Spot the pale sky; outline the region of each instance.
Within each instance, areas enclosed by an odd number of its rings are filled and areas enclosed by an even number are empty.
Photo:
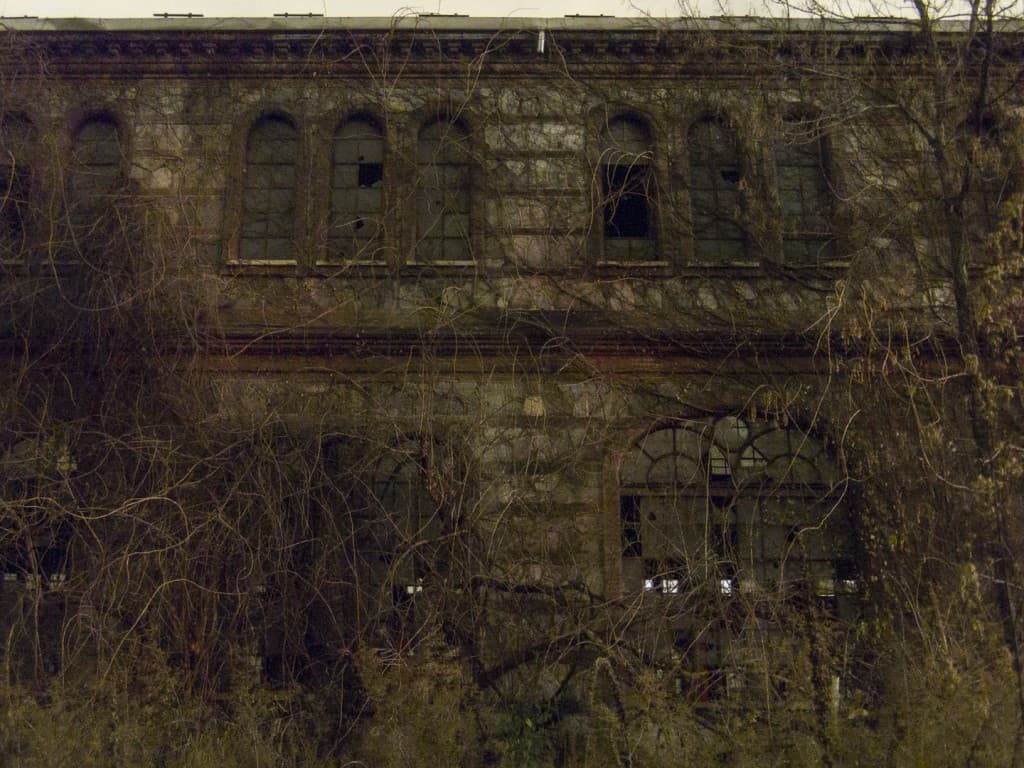
[[[0,0],[0,15],[9,17],[27,15],[56,18],[67,17],[128,17],[147,18],[157,13],[195,13],[210,17],[257,17],[283,13],[297,14],[314,13],[329,16],[378,16],[413,15],[417,13],[456,13],[479,17],[558,17],[569,14],[606,15],[621,17],[647,15],[656,17],[734,15],[786,16],[787,10],[784,0],[388,0],[369,3],[364,0]],[[842,15],[880,16],[903,16],[912,14],[910,0],[822,0]],[[933,5],[947,5],[946,12],[966,4],[966,0],[931,0]],[[1024,0],[1006,0],[1007,9],[1020,14]],[[795,4],[804,4],[811,0],[791,0]]]
[[[467,14],[473,16],[500,17],[512,16],[527,17],[561,16],[567,14],[602,14],[618,16],[636,16],[643,12],[656,16],[676,16],[681,14],[677,0],[638,0],[637,7],[633,7],[628,0],[403,0],[378,0],[374,3],[363,0],[0,0],[0,9],[5,16],[32,15],[55,17],[149,17],[155,13],[200,13],[207,17],[270,16],[276,13],[316,13],[331,16],[380,16],[409,15],[422,12]],[[730,0],[737,8],[738,15],[757,12],[749,8],[753,4],[762,5],[762,0]],[[709,15],[717,14],[713,1],[699,0],[701,5],[710,5]]]

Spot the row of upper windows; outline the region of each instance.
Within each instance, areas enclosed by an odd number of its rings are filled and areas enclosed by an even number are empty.
[[[246,137],[240,218],[228,236],[230,260],[245,263],[290,263],[296,256],[300,142],[295,124],[283,115],[268,115],[254,122]],[[660,259],[658,188],[650,127],[636,116],[621,116],[607,122],[600,139],[600,195],[596,205],[595,248],[599,260],[608,263],[651,262]],[[416,202],[414,262],[472,263],[479,219],[474,192],[475,169],[469,132],[458,121],[436,120],[423,126],[417,138],[415,188]],[[391,176],[385,162],[385,138],[378,124],[367,116],[344,122],[333,135],[326,243],[327,263],[382,263],[384,259],[385,187]],[[698,262],[723,263],[743,261],[749,248],[750,230],[744,208],[744,164],[734,134],[722,121],[707,119],[694,123],[688,134],[690,211],[687,224]],[[784,258],[791,264],[819,264],[833,258],[832,196],[826,141],[813,130],[776,147],[775,164]],[[71,223],[87,223],[96,204],[120,183],[124,169],[123,143],[115,120],[101,116],[83,121],[71,137],[72,164],[66,189],[66,205]],[[30,229],[31,170],[36,140],[32,124],[20,115],[7,115],[0,123],[0,169],[4,194],[0,202],[0,236],[7,259],[20,250]]]
[[[294,123],[282,116],[265,116],[252,125],[246,141],[243,191],[236,251],[238,261],[249,263],[288,262],[294,260],[299,143]],[[335,263],[380,263],[383,259],[385,152],[383,133],[374,120],[357,117],[343,124],[333,136],[326,260]],[[418,134],[416,188],[417,258],[426,261],[472,262],[471,231],[471,171],[469,134],[455,122],[435,121],[425,126]]]
[[[596,205],[599,261],[612,264],[659,261],[659,212],[653,142],[648,124],[631,114],[608,121],[600,138],[600,196]],[[474,163],[469,132],[457,121],[436,120],[421,127],[416,146],[416,241],[414,262],[473,262],[475,226],[479,219],[474,210]],[[232,251],[242,263],[288,262],[294,259],[299,142],[295,125],[285,116],[265,116],[252,125],[246,141],[244,186],[238,242]],[[383,133],[373,119],[358,117],[342,124],[333,137],[329,211],[327,225],[327,261],[338,263],[383,262],[384,188],[389,181]],[[688,134],[690,211],[688,227],[699,261],[714,263],[743,261],[749,248],[750,230],[743,204],[744,180],[743,163],[735,135],[722,121],[707,118],[694,124]],[[819,132],[804,130],[800,138],[778,145],[774,154],[784,256],[789,264],[818,264],[833,259],[832,196],[826,140]]]
[[[749,190],[749,174],[736,135],[724,121],[709,116],[692,124],[687,134],[689,210],[684,222],[698,263],[730,263],[747,260],[753,233],[745,196]],[[658,246],[658,186],[655,170],[655,146],[649,126],[639,117],[624,115],[608,122],[601,136],[600,156],[602,187],[599,207],[603,218],[602,241],[599,247],[601,259],[607,262],[635,262],[658,260],[663,249]],[[774,167],[783,259],[790,265],[818,265],[832,260],[835,254],[832,179],[826,138],[816,129],[794,121],[783,132],[787,139],[774,145]]]

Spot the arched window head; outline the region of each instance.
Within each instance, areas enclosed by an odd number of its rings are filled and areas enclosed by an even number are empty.
[[[98,213],[111,203],[123,180],[123,150],[117,125],[110,117],[100,116],[85,121],[74,134],[72,145],[72,161],[69,202],[72,222],[79,230],[95,226],[101,218]]]
[[[631,262],[651,260],[654,254],[653,185],[651,142],[649,130],[643,122],[631,117],[618,117],[608,123],[602,138],[601,163],[603,234],[603,260]]]
[[[468,133],[455,122],[440,120],[428,124],[420,131],[417,148],[417,238],[416,257],[418,261],[430,262],[445,261],[464,262],[472,260],[471,233],[471,218],[472,180]]]
[[[812,266],[831,261],[835,254],[835,244],[832,229],[832,198],[827,140],[816,125],[810,121],[786,120],[784,127],[784,135],[775,148],[775,160],[779,203],[781,211],[783,256],[786,264],[797,266]]]
[[[695,123],[689,131],[690,195],[692,218],[692,232],[695,259],[701,263],[727,263],[744,259],[744,236],[740,224],[740,189],[741,171],[736,141],[732,132],[717,121],[708,119]]]
[[[32,167],[35,161],[35,133],[32,125],[25,117],[18,115],[5,115],[0,121],[0,261],[20,262],[23,258],[30,217],[32,178]]]
[[[244,261],[273,262],[290,261],[294,259],[295,194],[298,145],[295,127],[286,119],[276,116],[267,116],[256,122],[249,132],[246,146],[244,191],[239,246],[239,258]]]
[[[328,234],[328,258],[335,262],[372,262],[381,260],[380,243],[384,172],[383,139],[378,126],[366,119],[353,119],[341,126],[334,136],[330,216]]]

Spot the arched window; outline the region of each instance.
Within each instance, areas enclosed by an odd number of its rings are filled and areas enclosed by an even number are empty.
[[[787,610],[818,610],[829,616],[849,616],[859,581],[852,556],[852,536],[841,476],[820,442],[797,428],[727,416],[716,419],[684,421],[645,434],[625,458],[618,476],[623,580],[626,592],[649,599],[681,601],[674,630],[674,648],[696,666],[690,670],[708,695],[711,686],[725,687],[728,667],[741,664],[728,653],[732,639],[749,631],[755,617],[784,615]],[[770,634],[778,630],[756,618],[757,631]]]
[[[671,571],[688,583],[707,578],[721,580],[721,590],[731,589],[741,582],[788,589],[798,583],[822,593],[835,589],[834,576],[842,546],[828,523],[836,509],[840,478],[819,442],[799,430],[727,416],[713,421],[686,421],[648,433],[627,457],[620,475],[622,535],[626,586],[647,591],[666,591],[662,577]]]
[[[383,179],[384,175],[383,138],[376,125],[365,119],[353,119],[344,124],[334,135],[330,217],[328,233],[328,260],[339,262],[371,262],[380,260],[381,213],[383,208]]]
[[[85,121],[74,134],[72,145],[72,163],[70,183],[69,208],[71,221],[78,235],[86,234],[103,222],[103,212],[113,201],[123,180],[123,151],[118,127],[110,117],[98,116]]]
[[[290,261],[294,259],[295,194],[298,145],[295,126],[283,117],[267,116],[256,122],[249,132],[246,145],[244,190],[239,247],[239,258],[244,261]]]
[[[704,263],[726,263],[743,259],[744,254],[744,235],[740,225],[740,188],[741,170],[735,137],[732,132],[717,121],[708,119],[695,123],[689,131],[690,197],[692,216],[692,233],[696,261]]]
[[[471,231],[472,166],[470,160],[469,137],[465,130],[454,122],[439,120],[427,125],[420,131],[417,148],[417,238],[416,257],[418,261],[430,262],[445,261],[464,262],[472,260]]]
[[[35,133],[30,122],[20,115],[6,115],[0,121],[0,262],[18,262],[23,260],[24,249],[29,229],[32,179],[32,165],[35,159]]]
[[[645,261],[654,258],[653,176],[651,167],[652,159],[650,132],[644,123],[631,117],[619,117],[609,122],[602,138],[601,161],[603,236],[603,257],[604,261],[625,262]]]
[[[394,601],[400,603],[422,591],[424,578],[432,565],[430,554],[441,532],[440,513],[437,503],[428,492],[425,483],[425,459],[420,443],[411,441],[392,452],[381,461],[374,475],[373,496],[379,512],[376,542],[376,554],[378,562],[388,567],[380,583],[389,583]]]
[[[775,146],[775,156],[778,196],[781,211],[783,255],[786,264],[798,266],[813,266],[832,260],[836,251],[832,228],[832,197],[828,148],[826,138],[813,122],[786,120],[783,140]]]
[[[450,511],[443,502],[443,493],[432,493],[436,445],[428,441],[409,439],[389,447],[375,464],[364,491],[366,498],[357,523],[356,548],[361,574],[360,602],[365,626],[372,629],[398,651],[409,649],[417,641],[426,618],[426,606],[436,598],[436,580],[441,578],[443,545],[451,542],[445,536],[451,529]]]

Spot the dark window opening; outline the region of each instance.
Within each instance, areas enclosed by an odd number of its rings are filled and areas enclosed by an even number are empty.
[[[295,682],[322,680],[322,676],[338,661],[337,647],[338,637],[333,635],[329,644],[325,642],[323,634],[334,635],[329,629],[326,633],[310,631],[310,625],[318,619],[327,624],[327,616],[308,616],[297,615],[292,618],[294,622],[274,628],[267,632],[259,649],[259,656],[254,657],[253,661],[258,670],[262,684],[275,689],[285,688]],[[301,626],[303,621],[308,622],[304,632]]]
[[[738,548],[739,538],[737,527],[733,524],[715,524],[711,526],[709,537],[709,550],[715,554],[719,561],[728,561],[734,558]]]
[[[275,652],[273,653],[264,653],[262,659],[262,679],[263,683],[273,688],[278,688],[284,686],[292,677],[290,673],[289,666],[283,654]]]
[[[645,168],[639,167],[607,166],[605,178],[605,237],[613,239],[624,238],[648,238],[651,234],[651,218],[649,206],[648,183],[648,175]]]
[[[62,662],[62,637],[65,615],[65,598],[63,590],[68,574],[71,527],[66,523],[54,527],[40,521],[38,525],[23,527],[0,526],[0,629],[6,641],[0,647],[0,662],[17,675],[50,675],[59,672]],[[5,483],[5,494],[12,503],[35,504],[36,485],[34,481],[18,481]]]
[[[833,577],[833,592],[830,611],[841,618],[847,620],[852,618],[856,612],[856,597],[860,591],[861,585],[861,575],[855,561],[851,558],[835,558],[832,563]]]
[[[0,567],[6,584],[19,583],[30,589],[38,587],[50,590],[59,589],[66,582],[68,567],[68,549],[70,538],[70,526],[62,525],[52,532],[23,532],[14,536],[14,540],[0,551]]]
[[[33,152],[35,148],[35,136],[31,123],[25,118],[14,115],[9,115],[0,120],[0,261],[21,260],[29,226],[29,214],[32,174]]]
[[[0,261],[19,259],[22,252],[28,227],[29,192],[31,184],[28,169],[19,169],[15,163],[6,167],[0,166],[0,173],[4,174],[0,182],[0,192],[3,196],[0,200]]]
[[[641,523],[640,514],[640,498],[636,496],[621,496],[620,501],[620,514],[624,557],[642,557]]]
[[[379,162],[363,162],[361,158],[358,167],[358,186],[361,188],[370,188],[383,181],[383,164]]]
[[[378,638],[398,652],[412,650],[423,635],[422,628],[431,598],[431,584],[444,569],[445,550],[442,543],[450,528],[441,504],[428,487],[431,457],[423,444],[414,439],[392,447],[378,463],[368,488],[370,494],[363,519],[358,523],[357,548],[363,571],[360,579],[361,603],[367,610]]]
[[[650,132],[644,123],[633,118],[619,117],[609,123],[602,139],[601,156],[601,205],[603,244],[603,258],[608,261],[646,261],[653,257],[655,227],[653,203]]]
[[[408,606],[413,602],[417,595],[420,595],[424,590],[424,586],[423,577],[415,576],[392,586],[392,599],[395,606],[399,607]]]

